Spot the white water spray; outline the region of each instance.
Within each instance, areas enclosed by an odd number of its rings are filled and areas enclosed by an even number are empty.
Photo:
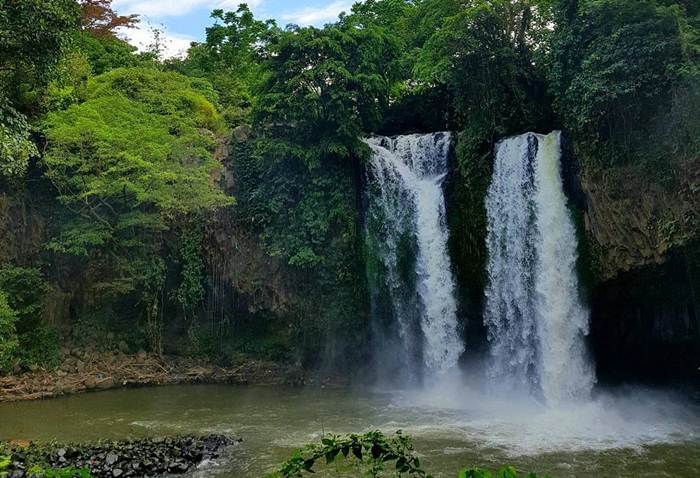
[[[515,387],[524,386],[541,395],[548,403],[557,404],[588,397],[595,381],[594,373],[586,352],[584,337],[588,332],[588,312],[581,302],[576,271],[577,249],[576,231],[568,210],[561,175],[561,136],[558,131],[546,136],[529,133],[504,140],[497,145],[493,179],[487,197],[488,232],[487,243],[489,254],[485,318],[492,349],[491,378],[496,383]]]
[[[370,178],[370,204],[368,213],[376,218],[375,224],[378,231],[374,231],[380,239],[377,245],[379,258],[384,270],[383,281],[389,293],[392,313],[399,327],[399,335],[404,354],[408,357],[419,355],[424,370],[430,373],[442,373],[454,368],[464,348],[459,334],[456,313],[455,287],[447,250],[448,235],[442,182],[446,174],[451,141],[449,133],[400,136],[395,138],[375,137],[365,140],[372,150]],[[406,255],[414,255],[413,261],[406,261]],[[411,263],[411,269],[406,271],[406,262]]]

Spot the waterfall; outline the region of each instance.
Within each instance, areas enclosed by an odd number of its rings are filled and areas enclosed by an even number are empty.
[[[545,136],[530,133],[502,140],[497,146],[493,177],[486,200],[488,223],[487,245],[489,256],[487,267],[489,283],[486,292],[485,321],[491,346],[490,376],[495,383],[517,388],[527,387],[549,403],[554,404],[587,397],[595,381],[594,373],[588,358],[584,338],[588,331],[589,313],[581,302],[576,272],[577,250],[576,230],[568,209],[561,174],[561,133],[555,132]]]
[[[464,349],[458,330],[454,281],[447,251],[448,233],[442,184],[446,175],[451,142],[449,133],[392,137],[373,137],[366,140],[372,151],[368,172],[368,198],[367,239],[368,247],[375,255],[374,260],[368,260],[371,270],[369,281],[373,296],[373,315],[380,324],[374,327],[378,361],[386,367],[397,369],[408,369],[408,376],[419,376],[423,373],[441,374],[454,367]],[[395,376],[395,369],[387,372]]]

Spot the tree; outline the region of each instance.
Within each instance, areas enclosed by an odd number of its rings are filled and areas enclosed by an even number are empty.
[[[356,212],[361,200],[362,161],[367,151],[361,137],[378,126],[396,80],[395,61],[398,57],[398,45],[383,28],[373,25],[362,27],[348,21],[322,29],[292,27],[272,37],[263,52],[262,81],[258,87],[253,115],[256,134],[250,153],[237,156],[239,212],[255,225],[270,255],[282,257],[299,277],[298,284],[301,300],[297,327],[299,349],[309,353],[302,359],[307,362],[317,359],[324,338],[343,333],[345,348],[338,347],[336,352],[346,360],[349,353],[357,353],[357,329],[349,326],[363,308],[365,295],[361,291],[364,281],[361,260],[361,229]]]
[[[36,100],[53,78],[55,67],[76,31],[78,16],[77,7],[73,0],[0,0],[0,178],[20,177],[26,169],[29,158],[37,154],[36,147],[30,138],[30,130],[27,114],[32,115],[37,104]]]
[[[111,8],[112,0],[80,0],[81,16],[81,27],[96,37],[117,37],[119,28],[134,28],[139,21],[138,15],[119,15]]]
[[[136,48],[120,38],[108,36],[96,37],[86,32],[82,32],[78,40],[77,47],[86,57],[90,64],[93,75],[99,75],[116,68],[142,66],[150,66],[154,65],[156,59],[151,55],[147,53],[138,53]]]
[[[697,12],[697,6],[687,10],[680,2],[645,0],[598,0],[561,1],[556,11],[556,27],[552,41],[551,67],[548,80],[555,99],[555,107],[567,127],[590,146],[601,147],[599,158],[609,160],[616,156],[635,156],[634,145],[644,145],[641,149],[654,150],[645,140],[651,136],[655,140],[662,135],[653,134],[650,129],[658,126],[653,119],[665,111],[670,111],[676,94],[684,94],[686,104],[697,104],[697,99],[686,95],[697,88],[700,44],[698,40],[698,17],[688,16],[688,12]],[[663,115],[665,123],[675,123],[674,119]],[[670,131],[673,137],[679,131]],[[689,138],[698,135],[688,134]]]
[[[546,2],[519,0],[474,1],[467,2],[456,14],[446,19],[443,25],[429,37],[420,52],[414,71],[415,77],[427,88],[446,85],[453,108],[453,124],[460,129],[469,129],[475,141],[491,144],[496,138],[536,125],[547,112],[543,78],[533,61],[535,50],[542,47],[542,36],[551,17]]]
[[[38,155],[38,151],[35,144],[30,138],[30,128],[25,117],[17,112],[13,107],[9,105],[7,99],[0,96],[0,178],[12,178],[21,177],[26,170],[28,162],[30,157]]]
[[[281,34],[272,41],[265,58],[266,79],[261,87],[256,115],[256,121],[268,136],[307,146],[302,154],[308,167],[316,167],[326,157],[347,159],[359,151],[363,132],[374,130],[380,123],[382,112],[388,106],[391,90],[398,78],[396,64],[399,49],[395,39],[383,29],[375,26],[360,28],[350,22],[321,30],[314,28],[294,28]]]
[[[89,81],[87,101],[59,112],[50,113],[45,122],[47,149],[44,161],[48,169],[47,173],[60,192],[59,199],[76,213],[74,221],[65,228],[61,237],[52,243],[55,250],[70,254],[87,255],[93,247],[103,246],[112,251],[143,244],[131,242],[140,230],[155,232],[167,229],[169,222],[177,217],[229,203],[210,182],[211,173],[216,167],[212,154],[221,125],[218,113],[206,95],[213,94],[203,83],[190,80],[177,74],[147,69],[118,69]]]
[[[189,50],[187,59],[179,66],[182,71],[191,76],[201,76],[212,82],[218,92],[224,116],[228,124],[235,126],[250,122],[250,115],[255,99],[253,91],[263,75],[261,67],[260,56],[267,46],[271,38],[280,32],[273,20],[262,21],[256,20],[247,5],[243,4],[234,13],[216,9],[211,16],[217,22],[206,30],[206,42],[193,45]]]
[[[0,291],[0,374],[11,371],[18,343],[15,327],[15,323],[17,319],[16,314],[10,307],[8,303],[7,297],[3,291]]]
[[[34,89],[45,86],[52,78],[53,70],[63,52],[73,39],[78,26],[79,13],[77,4],[72,0],[0,0],[0,94],[7,98],[20,112],[27,104],[27,98],[22,95]]]
[[[206,82],[152,69],[134,68],[114,70],[89,81],[85,101],[60,111],[50,113],[44,123],[47,145],[44,161],[47,174],[59,193],[58,199],[68,210],[59,234],[47,247],[60,255],[89,258],[81,273],[88,278],[93,291],[103,297],[119,298],[139,291],[152,331],[159,331],[158,323],[151,323],[162,311],[159,299],[165,279],[164,248],[167,233],[174,225],[187,222],[199,213],[230,204],[231,200],[217,188],[212,179],[219,166],[212,158],[223,124],[214,104],[215,94]],[[160,350],[159,335],[152,332],[153,350]]]
[[[271,248],[294,264],[311,266],[322,260],[321,248],[327,247],[335,232],[354,224],[348,219],[354,199],[351,183],[360,173],[359,161],[365,151],[361,136],[379,125],[382,110],[388,105],[391,87],[394,81],[393,61],[398,55],[391,38],[375,27],[359,29],[349,24],[320,30],[315,28],[296,28],[283,32],[270,43],[265,62],[265,81],[261,88],[255,112],[256,125],[263,137],[257,142],[260,172],[269,182],[252,181],[250,195],[256,195],[269,188],[262,196],[269,199],[262,203],[250,204],[253,214],[259,215],[260,224],[270,225],[268,238]],[[296,192],[290,185],[297,180],[308,187]],[[346,175],[343,179],[330,180],[337,174]],[[284,184],[278,175],[286,169]],[[288,211],[283,215],[277,215],[280,210]],[[296,220],[300,226],[291,226]]]

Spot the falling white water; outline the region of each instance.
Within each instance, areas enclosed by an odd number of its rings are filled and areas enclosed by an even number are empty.
[[[485,319],[491,344],[492,361],[490,371],[493,382],[513,387],[526,386],[553,405],[588,397],[595,381],[594,373],[587,355],[584,339],[588,332],[588,312],[581,302],[576,272],[577,240],[575,228],[569,213],[561,175],[561,136],[558,131],[545,136],[529,133],[504,140],[497,145],[493,179],[487,197],[488,232],[487,245],[489,253]]]
[[[411,356],[418,356],[424,370],[428,372],[440,373],[454,368],[464,348],[459,334],[456,313],[455,287],[447,250],[448,235],[442,182],[446,174],[451,141],[449,133],[393,137],[374,137],[365,140],[372,150],[369,193],[369,214],[373,216],[378,230],[373,232],[380,237],[378,254],[384,270],[383,282],[390,295],[392,314],[398,324],[401,346],[409,364]],[[414,251],[410,271],[406,271],[406,249]]]

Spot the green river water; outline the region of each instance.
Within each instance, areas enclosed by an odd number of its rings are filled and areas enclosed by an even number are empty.
[[[0,439],[60,440],[78,442],[100,439],[121,439],[183,433],[231,433],[243,439],[226,457],[194,474],[199,477],[260,477],[270,472],[296,448],[306,443],[319,440],[323,433],[361,432],[375,428],[390,433],[400,429],[412,436],[425,468],[437,477],[455,477],[460,468],[469,465],[488,467],[509,463],[521,469],[550,474],[554,477],[700,477],[700,414],[696,405],[684,404],[678,397],[651,391],[629,390],[600,394],[592,401],[564,408],[551,409],[538,404],[495,400],[455,386],[421,392],[354,391],[342,389],[304,389],[198,385],[118,390],[33,402],[0,404]]]

